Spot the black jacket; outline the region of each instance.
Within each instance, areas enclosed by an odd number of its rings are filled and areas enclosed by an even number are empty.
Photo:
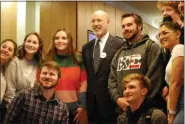
[[[145,99],[141,105],[136,111],[132,112],[129,106],[128,109],[122,114],[117,118],[117,123],[120,124],[167,124],[167,119],[165,115],[161,110],[154,108],[155,104],[154,106],[154,101],[153,101],[150,99]]]
[[[106,43],[103,51],[106,53],[106,57],[105,58],[101,58],[100,63],[99,61],[98,71],[95,73],[93,65],[93,51],[95,40],[95,39],[89,42],[83,46],[82,51],[83,58],[84,64],[86,68],[87,74],[87,85],[88,83],[87,90],[87,103],[88,117],[93,117],[92,112],[94,108],[94,104],[95,100],[98,108],[100,108],[98,110],[102,120],[107,121],[116,121],[116,117],[115,109],[116,103],[110,99],[110,95],[108,91],[108,78],[110,71],[110,66],[112,59],[114,55],[120,47],[122,47],[124,41],[110,35],[109,35],[108,39]]]

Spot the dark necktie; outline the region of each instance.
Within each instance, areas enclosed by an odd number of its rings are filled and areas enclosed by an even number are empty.
[[[100,45],[99,44],[100,40],[98,39],[96,44],[94,48],[94,69],[96,73],[98,68],[100,57]]]

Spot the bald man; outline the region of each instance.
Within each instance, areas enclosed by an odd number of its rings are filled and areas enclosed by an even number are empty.
[[[84,62],[87,72],[87,78],[88,83],[87,92],[87,105],[89,124],[115,124],[117,116],[115,110],[116,103],[111,100],[110,97],[108,89],[108,78],[110,71],[110,66],[113,56],[122,45],[124,41],[110,35],[108,31],[108,27],[110,23],[110,21],[109,17],[107,13],[101,10],[97,10],[99,11],[95,11],[92,15],[91,24],[95,34],[96,34],[96,38],[84,45],[82,49],[82,53]]]

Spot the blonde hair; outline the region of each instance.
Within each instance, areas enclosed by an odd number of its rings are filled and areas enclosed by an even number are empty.
[[[57,62],[51,61],[46,61],[48,62],[44,62],[41,66],[40,69],[41,71],[43,67],[46,67],[51,68],[57,70],[58,74],[58,80],[61,76],[61,73],[60,66]]]
[[[176,12],[177,14],[181,15],[181,14],[178,8],[179,2],[180,1],[158,1],[157,3],[157,7],[161,10],[163,6],[169,6],[173,8]]]
[[[128,75],[122,80],[123,86],[124,86],[131,82],[133,80],[138,80],[140,83],[141,87],[146,88],[147,88],[148,92],[150,89],[150,82],[149,78],[141,74],[133,73]]]

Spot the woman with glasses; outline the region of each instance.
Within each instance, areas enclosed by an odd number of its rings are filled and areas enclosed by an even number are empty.
[[[180,2],[178,1],[159,1],[157,4],[157,6],[161,12],[163,16],[163,22],[169,21],[172,22],[172,21],[178,24],[181,28],[180,32],[181,31],[180,43],[183,44],[184,44],[184,19],[178,7]]]
[[[160,25],[159,34],[159,39],[162,47],[169,50],[171,54],[170,60],[169,61],[166,67],[165,79],[169,86],[169,94],[167,99],[168,117],[168,123],[172,123],[177,124],[175,123],[182,124],[184,123],[184,45],[180,44],[180,37],[181,33],[180,30],[180,26],[176,23],[169,22],[165,22]]]

